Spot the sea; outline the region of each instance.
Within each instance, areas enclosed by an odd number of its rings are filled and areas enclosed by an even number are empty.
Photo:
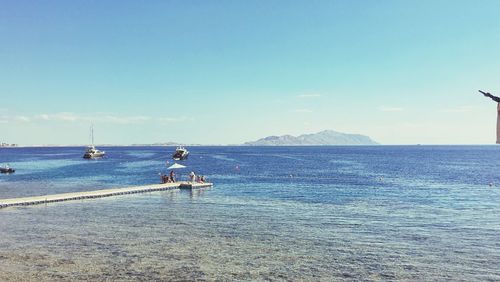
[[[229,146],[191,146],[189,159],[179,162],[187,167],[174,171],[181,181],[192,171],[214,183],[212,188],[166,191],[0,209],[0,281],[397,281],[500,281],[500,146],[384,146],[265,147]],[[82,158],[85,147],[46,147],[0,148],[0,164],[8,164],[17,170],[12,174],[0,174],[0,199],[152,184],[161,182],[159,174],[168,172],[174,147],[149,146],[99,147],[107,153],[103,159],[87,160]]]

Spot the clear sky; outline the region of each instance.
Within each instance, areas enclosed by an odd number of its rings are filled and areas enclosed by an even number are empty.
[[[496,104],[477,93],[480,88],[500,96],[500,1],[333,1],[205,1],[50,1],[0,0],[0,142],[24,144],[84,144],[88,142],[90,122],[94,123],[96,143],[123,144],[175,141],[184,143],[235,144],[271,135],[311,133],[327,129],[368,135],[383,144],[492,144],[495,140]]]

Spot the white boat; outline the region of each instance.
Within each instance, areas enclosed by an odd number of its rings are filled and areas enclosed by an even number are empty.
[[[187,149],[181,146],[178,146],[176,150],[172,157],[175,161],[184,160],[188,158],[189,152]]]
[[[88,159],[90,159],[102,157],[105,155],[105,151],[101,151],[95,148],[94,143],[93,125],[92,125],[90,130],[91,134],[91,139],[92,145],[88,146],[86,151],[83,156],[83,158]]]
[[[16,170],[12,168],[7,165],[6,165],[2,167],[0,167],[0,173],[14,173],[15,171]]]
[[[102,157],[105,155],[105,151],[101,151],[97,149],[92,145],[93,146],[88,146],[86,151],[84,155],[83,154],[83,158],[89,159]]]

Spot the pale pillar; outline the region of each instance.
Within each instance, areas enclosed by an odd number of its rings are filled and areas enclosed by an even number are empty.
[[[496,144],[500,144],[500,103],[498,103],[497,106],[497,121],[496,138]]]

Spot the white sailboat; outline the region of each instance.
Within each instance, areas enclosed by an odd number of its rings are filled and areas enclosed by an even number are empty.
[[[91,145],[87,147],[87,149],[84,155],[83,154],[83,158],[88,159],[90,159],[102,157],[105,155],[105,151],[101,151],[95,148],[94,143],[93,125],[92,124],[90,129],[91,139]]]

